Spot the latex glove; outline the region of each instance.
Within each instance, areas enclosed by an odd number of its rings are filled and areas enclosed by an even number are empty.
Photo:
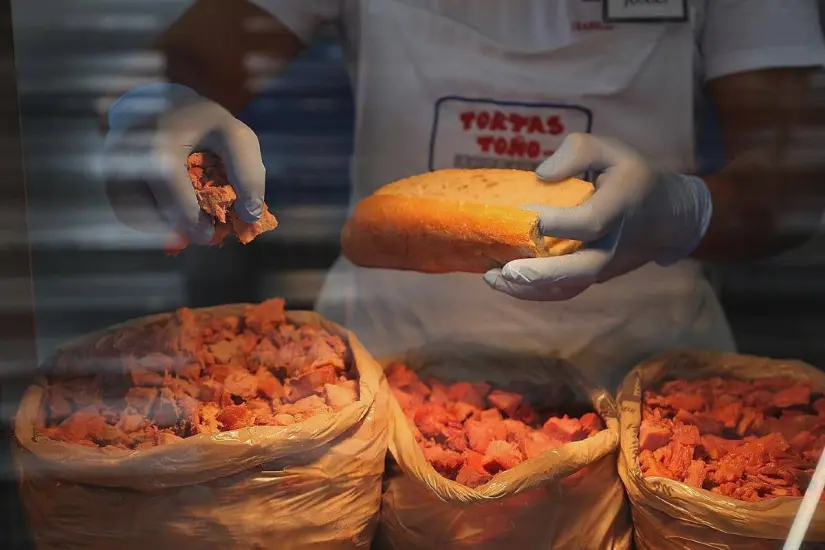
[[[594,284],[609,280],[653,261],[662,266],[668,266],[690,255],[705,235],[712,213],[711,195],[701,178],[660,171],[649,165],[639,154],[615,140],[586,134],[570,134],[554,154],[535,171],[545,181],[557,181],[592,171],[598,173],[593,196],[580,206],[568,208],[528,207],[540,213],[540,230],[543,235],[580,240],[586,245],[573,254],[558,257],[515,260],[484,275],[484,279],[492,288],[522,299],[541,301],[554,301],[572,298]]]
[[[138,88],[124,95],[113,104],[109,112],[109,132],[104,143],[103,172],[110,201],[119,219],[128,224],[144,230],[161,229],[168,231],[169,226],[184,234],[194,243],[203,244],[208,243],[214,232],[210,219],[200,208],[186,169],[186,160],[193,151],[208,149],[219,155],[225,163],[228,178],[238,197],[233,208],[242,220],[249,223],[256,221],[261,215],[265,189],[265,171],[257,137],[251,129],[218,104],[181,85],[162,83]]]

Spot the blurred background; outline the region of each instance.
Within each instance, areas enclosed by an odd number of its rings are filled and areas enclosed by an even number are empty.
[[[267,202],[282,223],[278,230],[264,235],[246,247],[231,243],[220,249],[190,248],[175,259],[166,257],[155,239],[122,226],[111,212],[97,174],[97,155],[103,140],[97,129],[96,104],[105,91],[148,76],[161,75],[162,60],[141,49],[188,5],[187,0],[12,0],[14,33],[29,206],[29,229],[32,240],[38,359],[42,359],[62,340],[127,319],[174,308],[284,296],[291,308],[311,308],[326,271],[338,254],[338,236],[346,215],[353,122],[352,98],[334,28],[327,29],[312,47],[283,75],[270,83],[240,117],[258,133],[269,179]],[[718,268],[709,273],[718,289],[742,351],[771,356],[792,356],[825,366],[825,242],[820,238],[805,248],[763,264]],[[721,152],[711,110],[703,114],[700,143],[704,166],[711,167],[719,161]],[[257,76],[264,82],[268,76],[264,65]],[[6,513],[4,524],[9,527],[16,521]],[[7,310],[26,304],[4,303]]]

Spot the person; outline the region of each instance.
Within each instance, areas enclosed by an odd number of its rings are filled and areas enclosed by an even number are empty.
[[[339,24],[356,103],[356,137],[352,168],[352,204],[390,181],[434,169],[493,167],[536,169],[539,177],[552,180],[590,172],[598,189],[585,205],[567,210],[539,209],[544,233],[586,241],[585,249],[563,258],[519,260],[481,276],[466,274],[434,275],[353,267],[344,257],[336,262],[319,297],[316,310],[353,330],[377,357],[429,343],[480,343],[561,354],[604,384],[615,385],[624,370],[643,357],[673,347],[734,349],[732,336],[713,289],[704,278],[700,261],[748,261],[789,249],[814,235],[822,212],[822,167],[809,134],[799,130],[822,114],[812,86],[825,60],[817,7],[813,0],[688,0],[683,21],[634,18],[634,22],[604,21],[602,2],[590,0],[236,0],[198,0],[157,39],[153,47],[165,56],[168,81],[135,89],[116,100],[108,110],[107,180],[113,204],[126,223],[143,223],[128,214],[156,207],[161,219],[185,231],[195,243],[207,242],[212,232],[182,167],[190,150],[207,147],[224,157],[239,198],[235,208],[243,219],[254,220],[261,210],[266,174],[255,132],[234,117],[254,96],[247,67],[251,56],[264,56],[280,70],[296,57],[325,22]],[[696,174],[695,109],[713,103],[722,129],[727,166],[713,174]]]

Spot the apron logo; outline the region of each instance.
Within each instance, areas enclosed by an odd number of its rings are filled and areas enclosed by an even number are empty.
[[[687,21],[687,0],[603,0],[604,21],[609,22],[634,22],[638,23],[645,22]]]
[[[523,103],[453,97],[444,97],[437,102],[430,147],[429,170],[447,168],[505,168],[533,170],[560,145],[565,135],[571,132],[589,132],[592,124],[592,114],[588,109],[579,106],[532,103]]]

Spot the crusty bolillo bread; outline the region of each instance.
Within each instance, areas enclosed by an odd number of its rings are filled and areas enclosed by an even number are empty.
[[[594,193],[593,184],[577,179],[570,179],[555,183],[542,182],[530,171],[495,169],[477,169],[473,170],[445,169],[410,177],[384,186],[357,204],[342,233],[343,254],[356,266],[415,271],[429,273],[467,272],[480,274],[514,259],[555,256],[571,253],[582,245],[579,241],[540,236],[538,226],[538,215],[521,207],[531,204],[565,207],[580,205]]]

